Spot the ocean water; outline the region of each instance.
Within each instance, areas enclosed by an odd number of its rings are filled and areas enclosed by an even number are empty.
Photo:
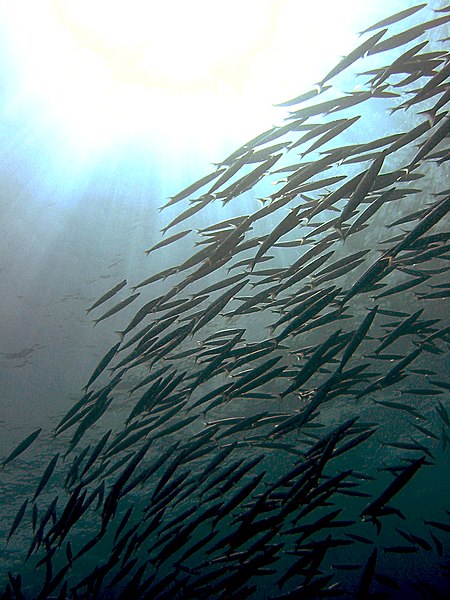
[[[2,432],[0,584],[4,598],[342,598],[447,598],[450,591],[449,548],[450,519],[448,465],[450,437],[448,336],[448,117],[447,113],[448,25],[442,3],[429,3],[413,15],[411,2],[398,7],[412,14],[387,25],[387,32],[358,58],[356,53],[308,97],[281,108],[285,120],[262,138],[223,152],[218,165],[199,173],[195,153],[183,159],[184,176],[153,147],[116,158],[128,178],[105,187],[115,164],[113,154],[75,188],[67,184],[65,206],[56,208],[54,222],[25,209],[6,229],[2,269],[5,323],[2,344]],[[5,163],[2,177],[5,191],[15,192],[19,180],[30,184],[4,208],[8,217],[35,192],[44,205],[55,200],[34,189],[31,174],[40,156],[30,156],[20,173]],[[161,178],[139,176],[146,169],[171,174],[179,187],[168,190]],[[161,235],[156,232],[182,216],[197,201],[205,206]],[[21,249],[11,242],[31,229],[34,237]],[[182,195],[181,191],[211,171],[211,180]],[[186,229],[187,234],[157,249],[151,247]],[[393,35],[392,49],[369,53]],[[95,237],[84,224],[98,222]],[[25,280],[17,276],[26,269],[34,275]],[[28,436],[42,428],[30,445]],[[375,28],[360,43],[378,34]]]

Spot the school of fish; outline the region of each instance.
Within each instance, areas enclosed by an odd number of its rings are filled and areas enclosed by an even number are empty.
[[[8,528],[8,546],[20,535],[23,547],[22,566],[6,569],[1,599],[196,599],[200,600],[321,598],[448,598],[450,593],[450,503],[427,494],[429,482],[447,473],[450,453],[448,280],[450,187],[445,189],[450,122],[446,106],[450,97],[449,8],[433,9],[425,3],[406,8],[361,32],[364,41],[318,82],[315,88],[278,106],[289,111],[284,123],[258,135],[216,165],[210,173],[166,201],[162,207],[171,217],[160,240],[147,250],[149,277],[131,286],[125,278],[88,308],[96,326],[119,313],[132,316],[117,340],[93,370],[79,398],[52,431],[56,451],[41,473],[37,473],[34,494],[18,499],[20,506]],[[16,460],[38,451],[43,427],[29,434],[1,460],[1,469],[13,469]],[[196,230],[195,215],[220,204],[221,221]],[[186,260],[159,271],[155,268],[163,251]],[[354,90],[341,93],[332,83],[351,70]],[[245,194],[261,195],[258,207],[242,215]],[[376,111],[381,111],[390,128],[377,138]],[[126,400],[118,389],[129,381]]]

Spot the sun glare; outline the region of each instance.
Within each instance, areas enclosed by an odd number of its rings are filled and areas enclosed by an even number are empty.
[[[31,104],[52,123],[60,138],[85,153],[110,147],[114,143],[161,131],[192,139],[201,130],[204,137],[210,132],[217,136],[233,127],[243,136],[252,135],[275,119],[271,104],[304,91],[322,71],[320,63],[337,38],[344,49],[353,27],[347,13],[346,30],[336,28],[336,20],[340,16],[333,2],[326,0],[327,18],[320,14],[315,3],[295,0],[228,0],[227,4],[206,0],[168,0],[164,2],[148,0],[107,1],[103,0],[18,0],[1,9],[11,55],[17,64],[21,97]],[[320,56],[318,37],[327,41]],[[347,0],[350,9],[357,0]]]

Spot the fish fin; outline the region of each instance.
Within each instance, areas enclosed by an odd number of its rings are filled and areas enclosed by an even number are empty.
[[[249,264],[248,269],[247,267],[246,272],[251,273],[252,273],[254,268],[256,264],[256,261],[253,259],[252,259]]]
[[[339,220],[341,219],[336,219],[335,223],[333,224],[333,228],[338,234],[340,238],[344,241],[345,241],[345,237],[342,230],[342,221]]]
[[[426,111],[421,111],[418,113],[416,114],[423,114],[428,120],[430,124],[430,127],[433,127],[435,123],[436,119],[436,113],[432,110],[424,110]]]
[[[321,80],[323,81],[318,82],[313,85],[314,89],[318,90],[317,91],[317,94],[320,94],[322,91],[324,87],[325,81]]]

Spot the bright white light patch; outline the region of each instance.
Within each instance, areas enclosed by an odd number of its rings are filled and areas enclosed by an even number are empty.
[[[337,56],[350,50],[354,46],[358,0],[347,0],[345,12],[339,2],[324,0],[320,4],[295,0],[229,0],[225,3],[208,0],[126,0],[16,0],[5,4],[0,10],[19,73],[21,99],[40,112],[43,121],[52,125],[60,140],[85,154],[107,148],[114,144],[152,135],[200,140],[207,145],[208,136],[227,137],[232,130],[239,141],[258,133],[278,118],[270,105],[305,91],[335,64]]]
[[[271,42],[270,35],[274,33],[273,21],[276,17],[278,1],[263,0],[244,2],[240,0],[230,0],[225,4],[203,0],[153,2],[138,0],[111,3],[105,0],[84,0],[75,2],[68,0],[55,1],[56,13],[62,26],[75,37],[79,45],[102,57],[114,78],[127,83],[143,83],[148,86],[161,85],[180,91],[187,87],[214,85],[214,79],[217,75],[235,85],[242,76],[246,66],[263,45]]]

